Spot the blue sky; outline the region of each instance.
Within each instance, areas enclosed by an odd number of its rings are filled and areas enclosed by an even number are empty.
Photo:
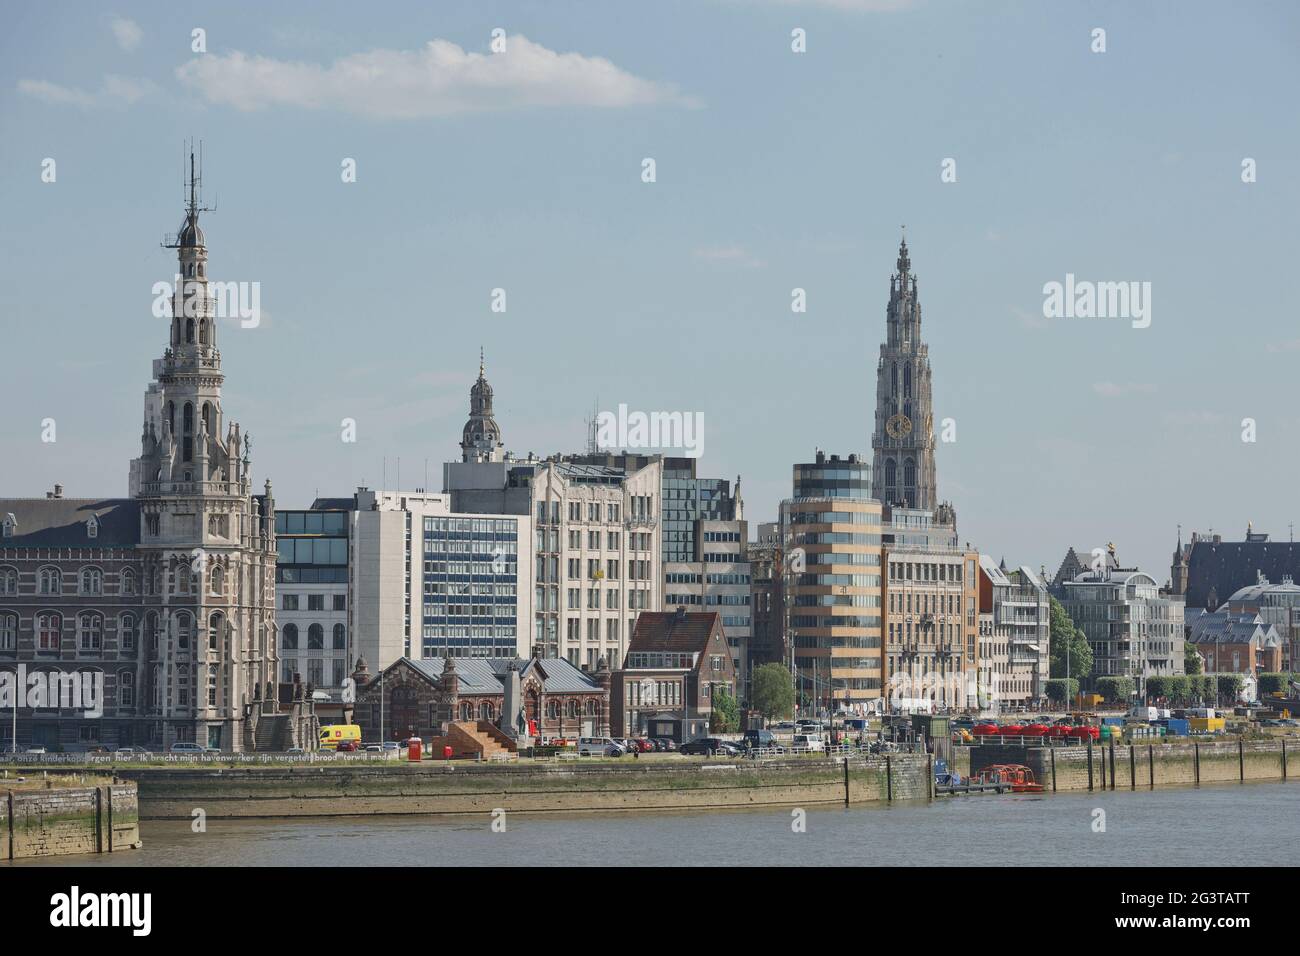
[[[454,458],[482,343],[507,447],[518,453],[579,450],[592,406],[704,413],[703,474],[742,478],[749,518],[768,521],[790,488],[790,466],[821,449],[869,454],[875,368],[899,233],[906,222],[933,366],[936,419],[955,418],[958,439],[938,449],[939,493],[957,506],[961,536],[992,555],[1053,570],[1067,546],[1106,544],[1165,579],[1177,524],[1239,536],[1248,521],[1283,538],[1292,519],[1300,425],[1293,371],[1300,354],[1300,305],[1295,287],[1300,9],[1289,3],[959,3],[856,0],[696,0],[681,3],[51,4],[6,8],[0,42],[0,409],[0,493],[37,496],[58,480],[74,496],[125,494],[128,460],[137,453],[142,393],[167,331],[150,313],[152,283],[171,277],[173,258],[157,243],[180,224],[182,140],[204,140],[211,275],[262,284],[263,325],[221,330],[226,412],[254,436],[255,474],[272,478],[282,507],[380,482],[385,455],[390,482],[440,485],[440,462]],[[1152,282],[1152,322],[1043,318],[1043,284],[1065,278]],[[487,62],[492,29],[507,31],[507,64]],[[358,420],[358,442],[339,441],[343,417]],[[793,287],[807,289],[808,313],[790,312]],[[340,182],[342,158],[357,160],[357,183]],[[193,28],[206,29],[208,53],[190,52]],[[495,287],[507,289],[507,313],[489,311]],[[641,182],[642,158],[656,159],[657,183]],[[793,28],[807,31],[807,53],[790,52]],[[940,163],[955,158],[957,182],[940,182]],[[45,417],[57,420],[57,442],[40,442]],[[57,182],[41,182],[43,158],[56,159]],[[1241,182],[1243,158],[1257,161],[1257,182]],[[1257,420],[1257,442],[1241,441],[1244,417]],[[1090,51],[1096,27],[1106,29],[1106,53]]]

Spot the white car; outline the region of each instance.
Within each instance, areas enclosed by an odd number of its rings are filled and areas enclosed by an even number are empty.
[[[825,742],[820,734],[796,734],[793,738],[792,747],[795,751],[818,752],[824,752],[826,748]]]
[[[626,754],[626,748],[611,738],[605,737],[598,738],[594,737],[584,737],[579,739],[577,750],[579,756],[585,755],[592,756],[620,757]]]
[[[29,747],[25,752],[28,754],[42,755],[48,753],[45,747],[35,746],[37,747]]]

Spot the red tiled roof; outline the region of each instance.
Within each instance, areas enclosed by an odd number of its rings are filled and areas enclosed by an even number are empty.
[[[721,630],[720,615],[716,612],[690,612],[680,615],[676,611],[654,612],[645,611],[638,616],[634,632],[627,652],[705,652],[709,647],[709,641],[715,629]]]

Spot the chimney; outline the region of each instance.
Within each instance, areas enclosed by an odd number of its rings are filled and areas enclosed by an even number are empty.
[[[63,499],[63,485],[55,483],[52,493],[47,491],[47,499]]]
[[[679,605],[676,609],[674,623],[677,625],[684,623],[687,611],[685,607]]]

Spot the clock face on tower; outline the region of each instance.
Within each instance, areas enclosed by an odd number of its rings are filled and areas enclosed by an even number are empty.
[[[886,431],[888,436],[896,440],[906,437],[912,431],[912,422],[906,415],[899,413],[890,417],[886,423]]]

